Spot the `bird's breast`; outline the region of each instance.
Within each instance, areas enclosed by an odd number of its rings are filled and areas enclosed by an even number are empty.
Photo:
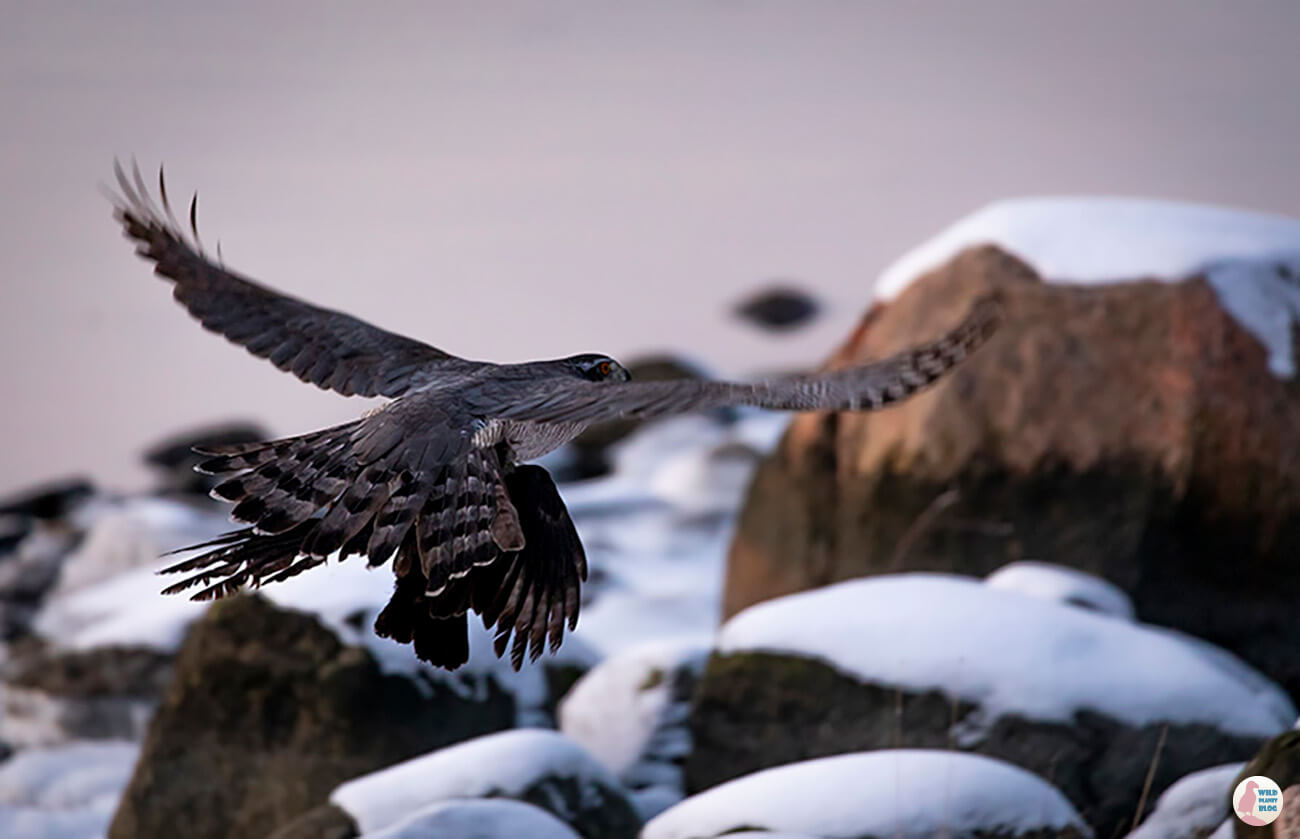
[[[578,422],[564,423],[545,423],[494,419],[486,422],[474,433],[473,442],[475,446],[486,448],[505,442],[509,444],[518,461],[527,461],[540,457],[569,442],[583,431],[587,424]]]

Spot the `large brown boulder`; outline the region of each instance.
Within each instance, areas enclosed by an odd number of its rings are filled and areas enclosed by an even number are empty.
[[[956,322],[975,296],[1000,288],[1007,306],[1001,333],[936,388],[885,412],[797,415],[777,450],[757,471],[729,556],[723,606],[727,616],[761,600],[854,577],[904,570],[940,570],[983,576],[1011,560],[1039,559],[1083,569],[1115,583],[1133,598],[1140,620],[1180,628],[1233,651],[1300,697],[1300,617],[1300,409],[1300,386],[1269,373],[1266,349],[1223,308],[1210,284],[1198,277],[1175,283],[1148,281],[1086,287],[1044,284],[1030,267],[993,246],[974,248],[918,280],[887,305],[876,305],[829,363],[834,368],[881,356],[939,333]]]
[[[338,783],[457,741],[514,725],[514,700],[491,686],[480,695],[462,695],[448,686],[385,673],[364,649],[346,646],[312,615],[281,609],[256,596],[243,596],[215,605],[191,631],[174,663],[174,676],[148,729],[139,762],[110,828],[110,837],[186,836],[190,837],[267,836],[302,813],[325,803]]]

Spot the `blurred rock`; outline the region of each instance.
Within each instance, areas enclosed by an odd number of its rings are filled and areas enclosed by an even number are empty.
[[[620,782],[577,744],[560,733],[538,729],[519,729],[476,738],[355,779],[338,787],[330,796],[331,803],[349,814],[365,836],[388,830],[434,804],[462,799],[505,798],[532,804],[554,814],[587,839],[635,839],[641,824]]]
[[[57,582],[65,559],[81,540],[83,534],[75,516],[95,494],[94,486],[85,479],[73,478],[32,487],[0,500],[0,641],[10,641],[27,635],[44,598]]]
[[[171,656],[151,649],[128,647],[104,647],[83,651],[60,650],[32,637],[12,645],[3,668],[4,685],[0,692],[0,737],[17,746],[50,745],[75,740],[139,740],[143,735],[149,718],[171,675]]]
[[[156,470],[162,479],[159,492],[199,495],[206,497],[216,482],[213,477],[195,472],[193,467],[204,459],[192,450],[196,447],[250,443],[270,439],[268,432],[258,424],[250,422],[231,422],[182,431],[150,446],[143,455],[145,462]]]
[[[46,483],[20,491],[6,498],[0,498],[0,516],[17,516],[45,520],[61,519],[68,516],[95,494],[95,486],[86,478],[69,478],[63,480]]]
[[[1241,764],[1232,763],[1195,772],[1181,779],[1167,789],[1157,800],[1153,811],[1137,829],[1127,835],[1127,839],[1207,839],[1226,819],[1231,818],[1229,801]]]
[[[271,833],[268,839],[355,839],[362,834],[352,817],[345,811],[333,804],[327,803],[310,810]]]
[[[450,687],[383,673],[367,651],[344,645],[312,616],[281,609],[256,596],[240,596],[214,605],[190,633],[174,663],[175,673],[150,724],[140,760],[111,826],[110,837],[169,836],[182,823],[189,837],[265,836],[308,810],[324,804],[330,791],[340,782],[459,740],[509,727],[515,721],[512,699],[492,686],[475,695],[462,695]]]
[[[737,304],[734,311],[737,316],[757,327],[772,332],[788,332],[807,325],[817,314],[820,308],[816,300],[805,291],[789,286],[775,285],[754,294]]]
[[[1005,318],[999,335],[932,390],[886,411],[795,416],[777,451],[759,466],[728,559],[723,609],[727,616],[764,599],[855,577],[905,570],[938,570],[982,576],[1011,561],[1039,556],[1107,578],[1133,599],[1139,618],[1200,636],[1235,653],[1300,697],[1300,608],[1300,387],[1270,373],[1268,351],[1225,310],[1213,288],[1200,277],[1176,283],[1136,282],[1087,287],[1044,284],[1029,267],[996,247],[975,247],[913,283],[890,303],[874,306],[828,365],[837,369],[932,339],[957,322],[975,297],[996,287],[1006,296]]]
[[[9,553],[0,556],[0,641],[10,642],[27,636],[44,601],[57,584],[64,564],[84,537],[81,531],[59,520],[48,521],[31,519],[29,529],[23,533]]]

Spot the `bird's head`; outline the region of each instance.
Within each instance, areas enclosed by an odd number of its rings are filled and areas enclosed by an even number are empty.
[[[630,373],[617,361],[607,356],[599,354],[580,354],[562,360],[563,365],[576,376],[587,380],[600,382],[604,381],[621,382],[629,381],[631,377]]]

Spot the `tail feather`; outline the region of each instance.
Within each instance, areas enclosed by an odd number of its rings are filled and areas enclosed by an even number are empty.
[[[375,620],[376,633],[413,646],[419,657],[439,667],[455,668],[468,659],[467,613],[479,611],[487,628],[495,628],[494,648],[516,668],[560,644],[565,628],[575,628],[587,565],[578,535],[550,476],[538,466],[521,466],[503,475],[497,451],[473,449],[448,463],[437,459],[446,456],[447,442],[394,433],[391,424],[368,428],[363,420],[312,434],[265,443],[214,448],[203,466],[225,477],[213,494],[235,504],[233,514],[248,525],[188,549],[203,551],[173,563],[164,572],[187,575],[164,592],[189,592],[194,600],[217,599],[244,587],[282,581],[325,562],[328,555],[366,555],[372,566],[392,558],[397,585],[391,600]]]

